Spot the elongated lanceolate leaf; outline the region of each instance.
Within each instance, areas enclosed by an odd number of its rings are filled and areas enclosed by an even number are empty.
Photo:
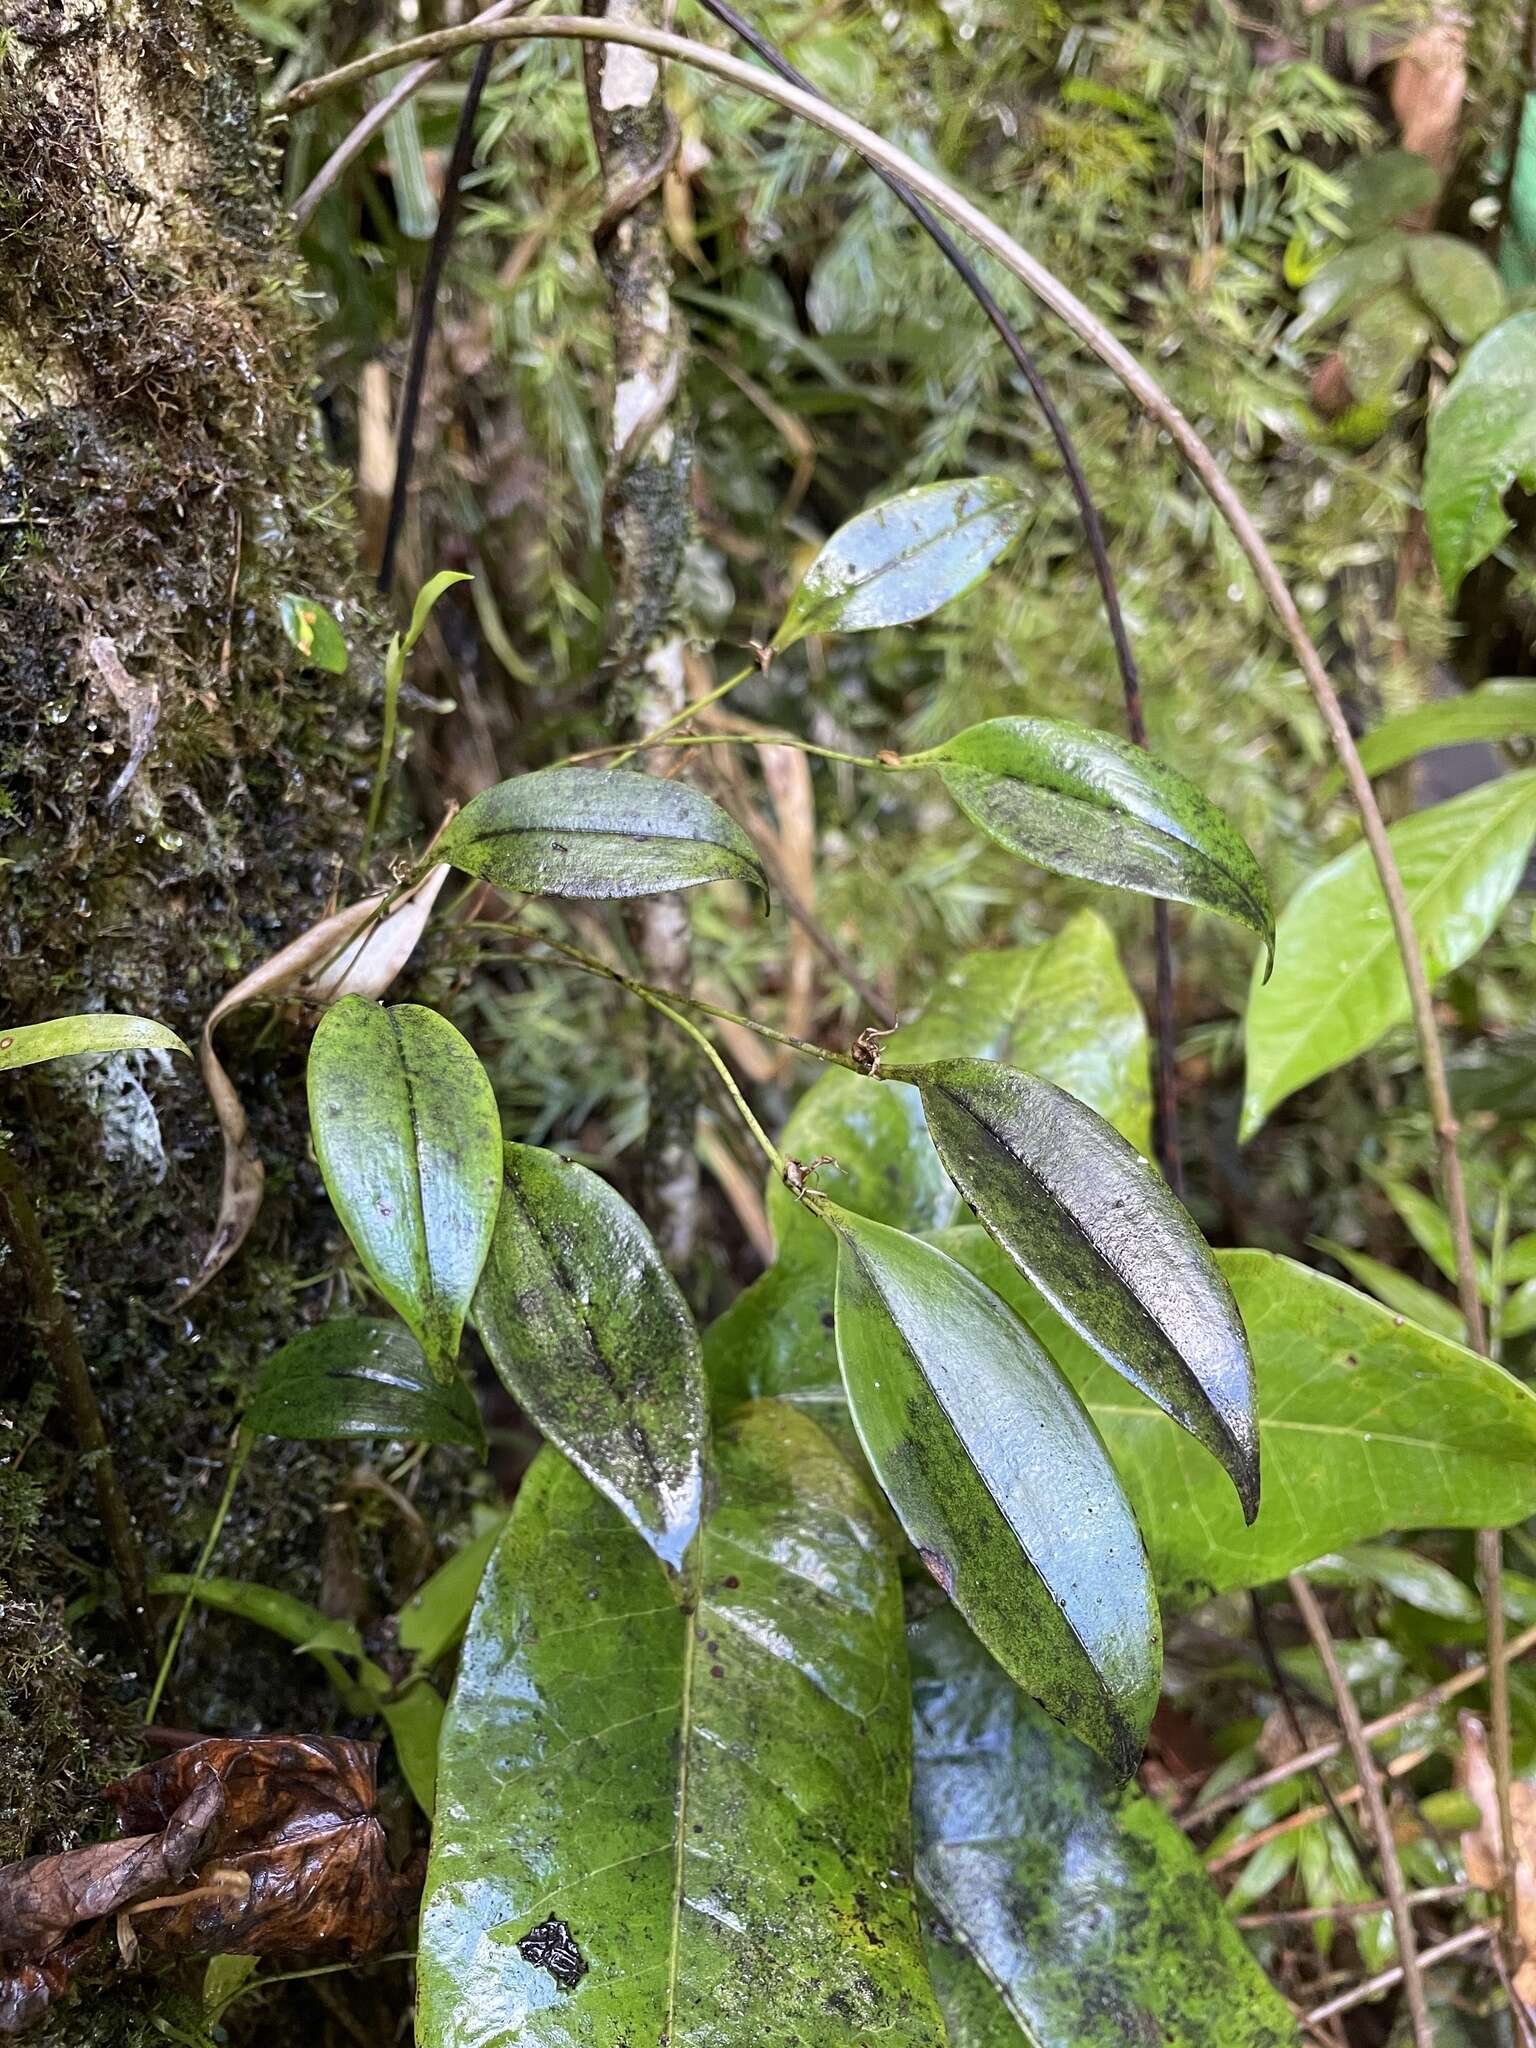
[[[430,1371],[417,1340],[402,1325],[374,1318],[338,1318],[310,1329],[280,1348],[265,1364],[242,1423],[250,1432],[297,1440],[391,1437],[485,1449],[484,1433],[471,1391],[459,1374],[445,1383]]]
[[[688,1308],[638,1215],[600,1177],[575,1162],[533,1147],[508,1143],[503,1154],[503,1190],[491,1247],[474,1304],[474,1323],[501,1378],[534,1422],[624,1514],[666,1564],[676,1570],[699,1525],[708,1423],[699,1338]]]
[[[889,1071],[919,1087],[932,1140],[949,1175],[978,1219],[1080,1337],[1210,1451],[1231,1476],[1248,1522],[1257,1513],[1260,1478],[1252,1364],[1237,1307],[1203,1237],[1159,1175],[1110,1126],[1074,1097],[1043,1079],[985,1060],[952,1060]]]
[[[1125,1777],[1134,1768],[1158,1694],[1161,1665],[1160,1621],[1140,1534],[1101,1439],[1078,1399],[1036,1342],[996,1296],[933,1246],[825,1204],[822,1212],[839,1236],[835,1337],[844,1385],[861,1444],[903,1527],[934,1575],[1005,1670]]]
[[[847,2048],[853,2042],[944,2048],[923,1962],[909,1874],[910,1720],[904,1674],[899,1576],[877,1503],[813,1425],[772,1403],[745,1410],[717,1441],[718,1498],[696,1544],[696,1611],[686,1614],[641,1538],[556,1452],[544,1452],[525,1480],[474,1607],[441,1746],[439,1796],[419,1941],[419,2048],[617,2048]]]
[[[1524,311],[1500,322],[1471,347],[1427,423],[1422,506],[1446,602],[1453,605],[1465,576],[1495,549],[1512,526],[1502,502],[1512,484],[1536,488],[1536,311]]]
[[[433,850],[446,862],[503,888],[535,894],[588,899],[630,898],[687,889],[718,880],[740,881],[768,894],[763,869],[750,840],[715,802],[684,784],[625,769],[556,767],[504,781],[471,800],[451,823]]]
[[[1118,1788],[1102,1766],[1011,1685],[950,1610],[939,1610],[911,1630],[914,1713],[914,1813],[919,1873],[935,1981],[956,2048],[1228,2048],[1291,2048],[1299,2037],[1284,2002],[1265,1980],[1179,1826],[1134,1786]]]
[[[1189,1438],[1083,1345],[982,1230],[965,1228],[943,1233],[942,1246],[1010,1303],[1070,1379],[1103,1434],[1145,1535],[1158,1588],[1165,1601],[1189,1605],[1211,1594],[1271,1583],[1319,1556],[1407,1528],[1509,1526],[1536,1511],[1536,1395],[1500,1367],[1414,1324],[1339,1281],[1266,1252],[1241,1251],[1216,1254],[1246,1327],[1255,1362],[1265,1497],[1255,1524],[1246,1529],[1227,1480]]]
[[[908,491],[856,515],[826,542],[796,591],[772,647],[781,652],[811,633],[848,632],[902,624],[924,618],[977,583],[1019,534],[1029,511],[1028,503],[1006,479],[985,476],[937,483]]]
[[[501,1140],[497,1107],[488,1079],[469,1045],[446,1019],[418,1005],[384,1007],[357,996],[345,998],[326,1014],[315,1035],[308,1065],[309,1104],[315,1149],[332,1202],[373,1282],[419,1338],[433,1372],[446,1383],[454,1374],[463,1324],[489,1245],[500,1193]]]
[[[966,730],[925,753],[906,757],[905,766],[933,766],[961,810],[997,843],[1050,871],[1214,910],[1258,934],[1273,958],[1274,924],[1266,882],[1250,849],[1223,814],[1184,776],[1126,741],[1063,721],[1014,717],[993,720]]]
[[[1466,694],[1424,705],[1385,722],[1359,741],[1358,749],[1363,766],[1372,778],[1386,773],[1421,754],[1441,748],[1475,742],[1496,742],[1536,735],[1536,683],[1511,679],[1495,679]],[[1343,771],[1335,769],[1319,787],[1319,796],[1328,796],[1343,786]]]
[[[129,1050],[160,1049],[190,1054],[187,1045],[165,1026],[143,1017],[102,1013],[87,1013],[58,1018],[32,1025],[0,1027],[0,1073],[71,1055],[96,1055]]]
[[[1252,1137],[1276,1105],[1302,1086],[1359,1055],[1411,1015],[1408,992],[1383,891],[1369,849],[1362,841],[1302,884],[1278,921],[1277,972],[1267,985],[1254,978],[1246,1021],[1247,1066],[1241,1137]],[[1526,771],[1470,791],[1392,826],[1389,833],[1431,983],[1473,955],[1489,936],[1520,880],[1536,831],[1536,772]]]

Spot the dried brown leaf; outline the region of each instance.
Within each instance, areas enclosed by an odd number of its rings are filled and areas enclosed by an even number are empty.
[[[255,1002],[289,998],[330,1004],[354,992],[376,999],[390,987],[416,947],[449,869],[440,864],[398,899],[384,918],[377,915],[386,897],[381,891],[327,915],[252,971],[221,999],[204,1024],[200,1047],[201,1072],[224,1140],[224,1160],[220,1205],[214,1233],[198,1271],[178,1299],[183,1302],[200,1292],[239,1249],[260,1211],[264,1186],[264,1167],[252,1144],[246,1112],[213,1044],[217,1025],[238,1009]]]
[[[1398,53],[1390,86],[1391,107],[1399,125],[1401,148],[1430,160],[1444,181],[1454,170],[1459,126],[1467,87],[1466,51],[1467,17],[1459,7],[1440,6],[1431,22]],[[1415,225],[1429,225],[1436,211],[1432,205]]]
[[[1502,1888],[1499,1803],[1496,1778],[1482,1722],[1468,1712],[1458,1717],[1462,1747],[1456,1763],[1455,1783],[1475,1801],[1480,1817],[1478,1828],[1463,1833],[1461,1843],[1468,1882],[1478,1888],[1497,1893]],[[1536,2002],[1536,1785],[1516,1779],[1510,1786],[1518,1923],[1524,1958],[1513,1980],[1516,1991],[1528,2005]]]
[[[115,803],[130,786],[150,748],[160,715],[159,687],[156,681],[136,682],[126,670],[110,637],[96,636],[87,643],[88,654],[101,675],[111,696],[127,718],[129,751],[127,762],[113,783],[106,800],[108,807]]]

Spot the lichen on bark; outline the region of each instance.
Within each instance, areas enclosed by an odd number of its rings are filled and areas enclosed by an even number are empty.
[[[609,414],[609,466],[604,499],[604,542],[612,589],[608,651],[614,675],[609,715],[620,737],[644,737],[683,708],[686,689],[678,594],[690,532],[691,425],[685,402],[686,334],[671,294],[672,260],[661,189],[676,152],[677,130],[666,105],[662,67],[646,53],[622,46],[590,44],[583,53],[587,100],[601,171],[603,210],[594,238],[612,298],[614,386]],[[655,1018],[651,1020],[648,1115],[641,1204],[668,1263],[681,1270],[691,1259],[697,1223],[696,1074],[689,1048]],[[628,919],[646,980],[684,990],[691,974],[690,919],[685,899],[669,895],[637,905]],[[648,0],[583,0],[586,14],[656,23],[662,11]]]

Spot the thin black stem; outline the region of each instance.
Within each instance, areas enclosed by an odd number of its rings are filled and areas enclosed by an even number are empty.
[[[415,451],[416,432],[441,283],[460,208],[460,188],[472,160],[475,121],[496,46],[488,41],[479,48],[462,105],[436,224],[422,278],[399,420],[395,473],[377,580],[380,591],[387,595],[391,589]]]
[[[1081,516],[1121,677],[1128,733],[1136,746],[1147,747],[1139,672],[1126,627],[1100,515],[1068,428],[1041,374],[1014,327],[974,266],[929,207],[898,178],[871,164],[871,168],[935,244],[977,302],[1022,374],[1056,443]],[[1157,1149],[1163,1170],[1174,1192],[1182,1198],[1184,1187],[1174,1051],[1174,970],[1168,908],[1160,901],[1155,906],[1157,1083]],[[826,97],[763,35],[723,0],[698,0],[701,5],[779,75],[806,92]]]

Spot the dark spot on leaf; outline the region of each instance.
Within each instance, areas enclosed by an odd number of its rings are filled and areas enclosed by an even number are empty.
[[[710,1676],[715,1679],[722,1679],[725,1674],[722,1666],[718,1664],[713,1664],[710,1669]]]
[[[953,1595],[955,1581],[953,1568],[949,1561],[937,1552],[924,1548],[919,1553],[926,1569],[947,1595]]]
[[[739,1578],[734,1575],[725,1577],[722,1583],[723,1587],[728,1590],[738,1590],[740,1583]]]
[[[550,1917],[517,1940],[518,1951],[524,1960],[535,1967],[544,1969],[563,1989],[573,1989],[587,1972],[588,1966],[573,1938],[567,1923]]]

